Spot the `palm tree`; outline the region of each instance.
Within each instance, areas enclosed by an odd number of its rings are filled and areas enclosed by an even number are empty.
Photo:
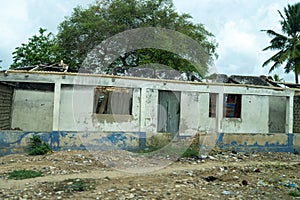
[[[298,81],[299,83],[298,75],[300,71],[300,11],[300,3],[293,5],[288,5],[285,9],[284,7],[284,12],[285,16],[279,11],[278,11],[282,19],[280,23],[282,27],[282,34],[276,32],[272,30],[261,30],[266,31],[268,35],[272,37],[272,39],[269,46],[263,49],[263,51],[270,50],[274,50],[278,51],[277,53],[263,63],[263,67],[268,65],[269,63],[274,62],[269,71],[270,73],[276,68],[284,64],[285,73],[290,73],[288,72],[294,71],[295,75],[295,80],[298,85]]]
[[[283,78],[279,78],[281,77],[277,74],[274,74],[273,77],[274,81],[279,82],[284,82],[284,79]]]

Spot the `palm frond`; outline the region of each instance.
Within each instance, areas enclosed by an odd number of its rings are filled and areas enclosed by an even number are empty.
[[[260,30],[266,32],[267,32],[267,34],[271,37],[288,38],[286,37],[288,36],[285,36],[274,31],[270,29],[266,30]]]
[[[288,60],[290,61],[287,61],[287,63],[284,68],[285,69],[285,73],[291,73],[289,72],[294,71],[294,62],[292,60]]]
[[[289,52],[288,49],[286,50],[282,50],[278,52],[270,58],[264,62],[262,66],[264,67],[268,65],[272,62],[274,62],[274,63],[271,67],[269,71],[270,72],[271,72],[280,65],[287,60],[288,60],[289,56]]]

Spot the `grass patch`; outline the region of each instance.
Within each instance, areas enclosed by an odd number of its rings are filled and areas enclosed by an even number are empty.
[[[42,176],[42,173],[37,171],[29,170],[14,170],[14,171],[9,173],[8,179],[13,179],[17,180],[33,178]]]
[[[95,189],[96,181],[93,179],[68,179],[61,182],[55,182],[51,184],[53,184],[53,188],[52,186],[54,192],[59,191],[64,191],[65,193],[80,192],[93,190]]]

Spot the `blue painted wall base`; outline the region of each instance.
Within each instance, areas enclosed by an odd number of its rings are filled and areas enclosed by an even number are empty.
[[[64,131],[44,132],[1,131],[0,132],[0,156],[15,153],[24,153],[28,152],[29,140],[33,135],[39,135],[44,142],[47,142],[54,151],[67,150],[69,149],[74,150],[84,149],[91,150],[119,149],[132,151],[145,149],[147,145],[146,132],[135,132],[131,133],[115,132],[105,132],[101,133],[97,132],[90,132],[86,133],[80,132],[68,132]],[[237,151],[260,152],[300,152],[300,134],[296,133],[284,134],[243,134],[223,133],[219,133],[214,146],[223,149],[228,149]],[[200,144],[200,148],[206,148],[203,146]]]

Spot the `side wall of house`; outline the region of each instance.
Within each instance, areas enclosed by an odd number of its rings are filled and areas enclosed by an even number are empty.
[[[7,130],[11,128],[11,114],[12,108],[13,92],[14,90],[12,86],[9,86],[0,84],[0,130]]]
[[[20,89],[16,89],[14,96],[12,118],[12,128],[16,128],[25,131],[52,131],[53,119],[53,111],[54,93],[50,91],[30,90]]]

